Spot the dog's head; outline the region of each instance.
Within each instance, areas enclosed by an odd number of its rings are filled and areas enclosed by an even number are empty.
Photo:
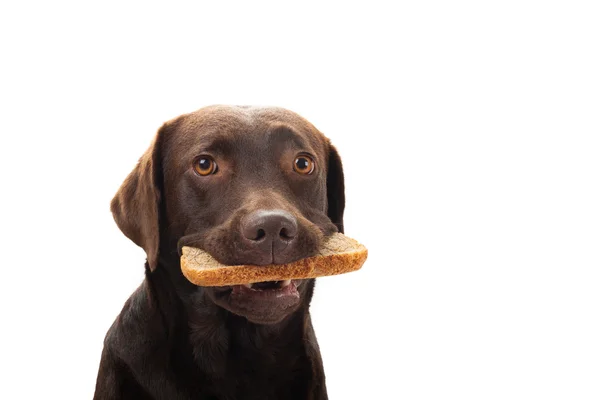
[[[115,219],[123,233],[146,251],[149,269],[168,268],[176,280],[184,281],[178,262],[181,247],[185,245],[201,248],[226,265],[246,264],[261,265],[286,263],[314,255],[324,237],[336,231],[343,231],[344,185],[341,161],[334,147],[314,126],[296,114],[280,108],[268,108],[213,106],[180,117],[165,124],[158,132],[153,143],[123,184],[110,205]],[[205,293],[218,305],[255,323],[274,323],[280,321],[310,299],[314,280],[295,280],[216,288],[190,288],[191,295]]]

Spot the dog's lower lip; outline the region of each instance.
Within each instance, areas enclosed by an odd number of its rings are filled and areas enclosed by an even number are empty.
[[[284,288],[291,284],[292,280],[286,280],[276,281],[264,282],[260,282],[249,284],[244,284],[244,286],[252,290],[276,290]]]
[[[262,289],[262,291],[277,290],[288,286],[293,283],[297,289],[299,288],[303,281],[302,279],[289,279],[291,280],[273,281],[267,283],[279,283],[277,287],[272,289]],[[249,289],[256,290],[260,290],[256,287],[253,288],[254,283],[250,284],[246,284],[229,286],[220,286],[214,287],[215,292],[220,295],[230,294],[234,287],[238,286],[244,286]],[[259,284],[264,283],[268,282],[256,282]]]
[[[232,286],[231,295],[242,296],[250,298],[263,299],[272,298],[272,299],[291,296],[294,297],[300,296],[297,289],[298,284],[296,280],[287,280],[283,281],[257,282],[259,283],[238,285]]]

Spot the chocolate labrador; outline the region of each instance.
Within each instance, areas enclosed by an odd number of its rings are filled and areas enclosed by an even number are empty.
[[[153,143],[124,182],[110,205],[116,224],[128,238],[145,250],[147,256],[145,280],[127,301],[105,337],[94,399],[327,399],[325,377],[318,345],[310,318],[309,307],[315,284],[314,279],[271,282],[225,287],[199,287],[192,284],[182,275],[179,261],[182,245],[203,248],[222,263],[263,265],[286,263],[313,255],[325,236],[343,230],[344,182],[340,157],[332,145],[314,126],[293,112],[278,108],[212,106],[174,119],[160,127]]]

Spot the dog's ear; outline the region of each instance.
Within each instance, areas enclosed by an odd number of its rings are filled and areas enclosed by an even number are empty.
[[[158,259],[160,234],[159,227],[163,179],[162,175],[161,152],[163,137],[170,126],[167,122],[158,131],[151,145],[143,155],[134,169],[127,177],[112,200],[111,209],[114,219],[121,231],[136,244],[144,249],[147,255],[147,261],[151,271],[157,267]]]
[[[334,146],[330,144],[329,149],[327,176],[326,187],[327,185],[327,215],[342,234],[344,231],[343,220],[343,216],[345,204],[344,179],[343,170],[340,156]]]

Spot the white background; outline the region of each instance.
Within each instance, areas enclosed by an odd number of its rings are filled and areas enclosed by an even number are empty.
[[[0,5],[0,166],[1,170],[0,399],[91,399],[104,336],[125,300],[143,279],[144,253],[119,232],[108,209],[110,200],[163,121],[213,103],[282,106],[302,114],[330,137],[341,152],[347,178],[346,232],[369,246],[370,257],[361,272],[319,280],[311,312],[324,359],[330,399],[598,399],[600,395],[600,13],[594,1],[411,2],[316,3],[198,2],[191,3],[23,2]]]

